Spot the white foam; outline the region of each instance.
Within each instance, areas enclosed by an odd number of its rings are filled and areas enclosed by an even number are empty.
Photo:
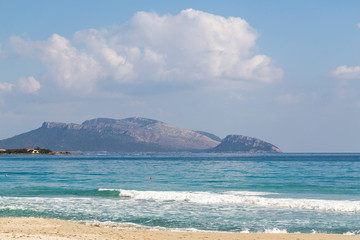
[[[360,234],[360,230],[355,230],[357,231],[349,231],[343,234],[344,235],[359,235]]]
[[[277,195],[278,193],[262,192],[243,191],[228,191],[226,192],[225,193],[225,194],[229,194],[237,196],[260,196],[273,195]]]
[[[109,221],[103,222],[98,221],[94,220],[96,221],[81,221],[81,223],[85,223],[86,225],[93,226],[108,228],[125,229],[141,230],[160,231],[181,232],[211,232],[213,231],[198,230],[200,229],[192,228],[169,228],[157,226],[147,226],[128,222],[126,223],[113,222]]]
[[[25,210],[25,208],[24,207],[12,206],[0,206],[0,210]]]
[[[121,223],[109,221],[102,222],[94,220],[95,221],[85,221],[81,222],[87,224],[85,225],[94,226],[108,228],[127,229],[143,229],[150,230],[153,228],[145,226],[133,223]]]
[[[126,229],[138,229],[154,231],[160,231],[181,232],[222,232],[220,231],[211,231],[201,230],[194,228],[172,228],[158,227],[160,226],[153,227],[141,225],[133,223],[122,223],[107,221],[108,222],[91,221],[87,221],[85,222],[81,222],[86,224],[87,225],[101,227],[107,228]],[[272,229],[266,229],[265,228],[264,233],[272,233],[276,234],[281,233],[288,233],[286,229],[282,229],[274,228]],[[242,233],[251,233],[249,229],[247,228],[246,228],[239,232]]]
[[[232,192],[217,193],[207,192],[198,192],[176,191],[143,191],[129,190],[125,190],[119,189],[120,193],[119,196],[145,200],[164,201],[184,201],[201,204],[224,204],[239,203],[243,202],[244,197],[249,196],[254,196],[267,194],[269,193],[249,192],[241,192],[243,191],[236,192],[232,191]]]
[[[109,189],[105,188],[101,188],[97,190],[100,191],[115,191],[120,192],[121,189]]]
[[[338,200],[305,199],[285,198],[276,198],[264,197],[273,193],[252,192],[240,191],[235,191],[219,193],[207,192],[168,191],[140,191],[134,190],[112,189],[112,191],[120,191],[119,196],[139,200],[164,201],[183,201],[198,204],[230,204],[247,205],[263,207],[285,208],[290,209],[297,209],[321,211],[342,212],[353,212],[355,213],[360,212],[360,201]],[[102,189],[103,192],[106,189]]]
[[[276,234],[283,233],[283,234],[288,233],[286,229],[282,229],[275,228],[271,229],[265,229],[264,233],[272,233]]]

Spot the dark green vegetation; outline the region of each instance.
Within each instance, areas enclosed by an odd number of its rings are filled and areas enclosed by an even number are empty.
[[[13,148],[37,146],[48,149],[53,149],[56,151],[72,151],[95,152],[103,151],[112,152],[281,152],[281,150],[269,143],[254,138],[246,137],[239,135],[232,135],[232,141],[227,137],[223,140],[213,134],[200,131],[194,131],[180,128],[155,120],[136,117],[121,120],[102,118],[88,120],[80,124],[70,124],[51,122],[46,122],[39,128],[29,132],[21,134],[11,138],[0,140],[0,148]]]
[[[29,150],[29,148],[11,149],[5,149],[5,151],[0,151],[0,154],[48,154],[53,153],[53,151],[49,149],[42,149],[38,147],[34,149],[30,148]]]

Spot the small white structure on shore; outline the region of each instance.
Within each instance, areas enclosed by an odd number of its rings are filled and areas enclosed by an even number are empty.
[[[39,154],[39,150],[31,148],[28,148],[26,149],[28,153],[37,154]]]

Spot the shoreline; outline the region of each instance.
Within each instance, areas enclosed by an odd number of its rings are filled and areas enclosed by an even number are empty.
[[[37,239],[58,240],[76,240],[85,239],[89,240],[102,239],[125,239],[170,240],[180,239],[197,240],[212,240],[210,239],[235,240],[239,239],[246,240],[321,240],[359,240],[359,235],[325,234],[316,233],[314,234],[298,233],[237,233],[215,232],[192,232],[170,231],[150,230],[127,228],[109,228],[102,224],[90,225],[82,223],[53,219],[31,218],[1,217],[0,220],[0,239],[4,240],[17,239],[22,239],[33,240]]]
[[[0,156],[3,155],[30,155],[35,156],[40,155],[38,156],[43,155],[74,155],[73,153],[69,152],[59,152],[43,153],[4,153],[0,152]]]

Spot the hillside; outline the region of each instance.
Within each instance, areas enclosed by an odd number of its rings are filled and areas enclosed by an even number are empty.
[[[210,149],[209,152],[232,152],[253,153],[278,153],[282,152],[279,148],[267,142],[258,139],[240,135],[229,135],[224,139],[223,139],[219,145],[214,148]]]
[[[29,148],[38,147],[51,149],[55,151],[67,151],[98,152],[102,151],[111,152],[282,152],[277,147],[261,140],[237,135],[231,135],[222,140],[213,134],[206,132],[189,130],[180,128],[155,120],[137,117],[121,119],[98,118],[85,121],[81,124],[70,123],[44,122],[40,128],[6,139],[0,141],[0,149],[19,148]]]

